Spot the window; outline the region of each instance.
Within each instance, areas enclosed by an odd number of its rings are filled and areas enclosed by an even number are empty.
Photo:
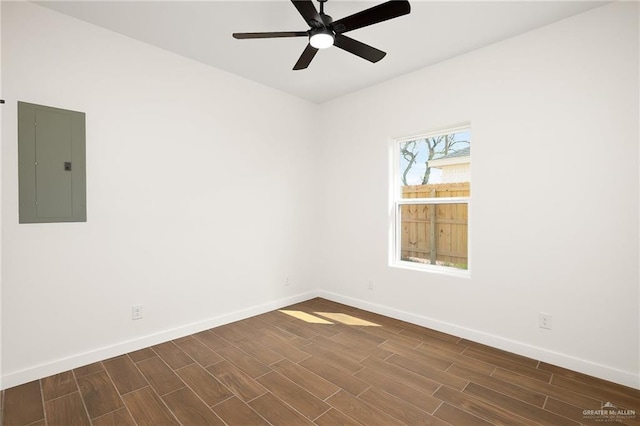
[[[390,256],[390,265],[415,269],[452,273],[458,275],[468,275],[469,267],[468,240],[468,223],[470,199],[471,135],[469,126],[461,126],[430,133],[416,137],[394,140],[392,144],[393,165],[391,178],[392,198]]]

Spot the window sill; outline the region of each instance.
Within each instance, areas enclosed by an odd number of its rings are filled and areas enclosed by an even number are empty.
[[[390,267],[421,272],[425,272],[438,274],[470,279],[470,271],[454,268],[442,266],[426,265],[418,264],[413,262],[401,261],[397,261],[389,264]]]

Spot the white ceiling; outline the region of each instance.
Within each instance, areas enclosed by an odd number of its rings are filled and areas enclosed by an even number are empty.
[[[282,31],[306,31],[308,26],[292,4],[286,1],[47,1],[38,3],[46,7],[190,58],[305,99],[319,103],[476,49],[599,6],[608,2],[584,1],[411,1],[411,14],[351,32],[349,36],[387,52],[387,56],[375,65],[335,47],[318,52],[308,69],[295,72],[291,69],[307,44],[307,38],[291,38],[248,40],[236,40],[230,35],[234,32]],[[329,0],[324,11],[336,20],[383,2]]]

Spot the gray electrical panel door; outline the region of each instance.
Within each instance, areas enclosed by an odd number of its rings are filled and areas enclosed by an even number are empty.
[[[19,201],[20,205],[19,223],[72,222],[86,222],[86,175],[85,152],[85,113],[78,112],[22,102],[18,102]]]

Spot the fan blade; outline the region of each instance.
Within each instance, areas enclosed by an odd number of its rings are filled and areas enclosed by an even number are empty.
[[[300,14],[304,19],[310,27],[317,27],[312,23],[315,21],[322,25],[323,21],[320,15],[316,9],[314,5],[312,0],[291,0],[294,5]]]
[[[406,0],[392,0],[346,17],[334,22],[332,26],[336,33],[343,33],[398,17],[410,13],[410,3]]]
[[[380,61],[386,54],[386,53],[373,47],[348,37],[342,34],[336,34],[334,41],[335,46],[360,57],[374,63]]]
[[[240,33],[233,33],[233,37],[237,39],[249,39],[270,38],[295,37],[308,36],[308,33],[304,31],[300,31],[296,32],[262,32]]]
[[[293,70],[297,70],[306,69],[316,54],[318,50],[309,44],[308,44],[297,62],[294,66]]]

